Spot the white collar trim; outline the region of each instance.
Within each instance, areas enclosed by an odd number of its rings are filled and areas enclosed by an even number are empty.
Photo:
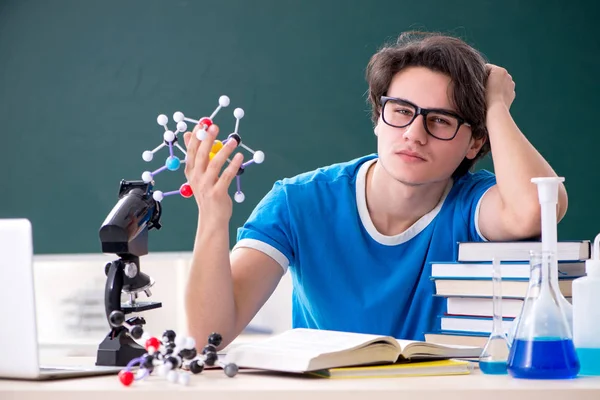
[[[448,194],[453,185],[453,179],[450,180],[439,202],[434,209],[424,215],[411,226],[403,232],[397,235],[391,236],[384,235],[379,232],[374,225],[369,214],[366,202],[366,176],[370,166],[378,160],[375,158],[366,162],[361,165],[357,174],[356,183],[356,195],[358,212],[362,223],[368,233],[374,240],[383,245],[391,246],[400,244],[408,241],[424,230],[437,215],[441,209]]]

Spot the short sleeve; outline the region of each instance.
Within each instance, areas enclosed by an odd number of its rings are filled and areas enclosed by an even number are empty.
[[[292,245],[290,225],[291,226],[286,187],[281,181],[278,181],[262,200],[258,204],[242,227],[238,229],[237,236],[237,242],[232,251],[242,247],[255,249],[260,251],[271,257],[280,264],[284,272],[287,272],[288,266],[293,263],[294,257],[294,251]]]
[[[479,212],[482,198],[488,190],[496,184],[496,178],[494,174],[486,170],[481,170],[474,173],[470,173],[462,177],[459,199],[462,216],[468,228],[469,236],[469,240],[474,241],[488,241],[481,233],[479,226]]]

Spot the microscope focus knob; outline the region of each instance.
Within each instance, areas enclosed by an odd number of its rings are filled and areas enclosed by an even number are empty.
[[[138,269],[136,264],[131,262],[127,262],[126,264],[125,262],[124,271],[125,275],[130,278],[134,278],[138,273]]]
[[[135,339],[140,339],[142,336],[144,332],[142,327],[138,325],[137,325],[133,327],[130,332],[131,336]]]
[[[120,327],[123,323],[125,320],[125,316],[123,312],[118,310],[115,310],[110,313],[109,319],[109,323],[114,327]]]

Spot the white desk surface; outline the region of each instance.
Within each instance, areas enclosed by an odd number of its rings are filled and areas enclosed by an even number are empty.
[[[212,369],[192,376],[188,387],[174,384],[158,376],[152,376],[143,381],[136,381],[129,387],[124,387],[115,375],[86,378],[35,382],[11,380],[0,380],[0,399],[5,400],[81,400],[101,400],[121,398],[134,398],[148,400],[162,400],[171,398],[173,391],[177,400],[194,399],[233,400],[273,400],[318,399],[373,400],[383,398],[429,400],[528,400],[536,399],[551,400],[600,400],[600,377],[582,377],[572,380],[537,381],[512,379],[508,376],[487,376],[476,370],[470,375],[425,377],[379,378],[334,380],[297,376],[271,374],[249,370],[242,370],[233,378],[226,377],[221,369]],[[93,358],[72,358],[62,364],[93,364]]]

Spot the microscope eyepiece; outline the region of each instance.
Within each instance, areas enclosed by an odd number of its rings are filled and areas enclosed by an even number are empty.
[[[148,230],[153,228],[160,229],[159,221],[161,212],[160,205],[150,194],[151,184],[140,181],[126,181],[122,180],[120,185],[119,200],[104,221],[99,232],[103,253],[114,253],[120,255],[142,256],[148,253]]]

